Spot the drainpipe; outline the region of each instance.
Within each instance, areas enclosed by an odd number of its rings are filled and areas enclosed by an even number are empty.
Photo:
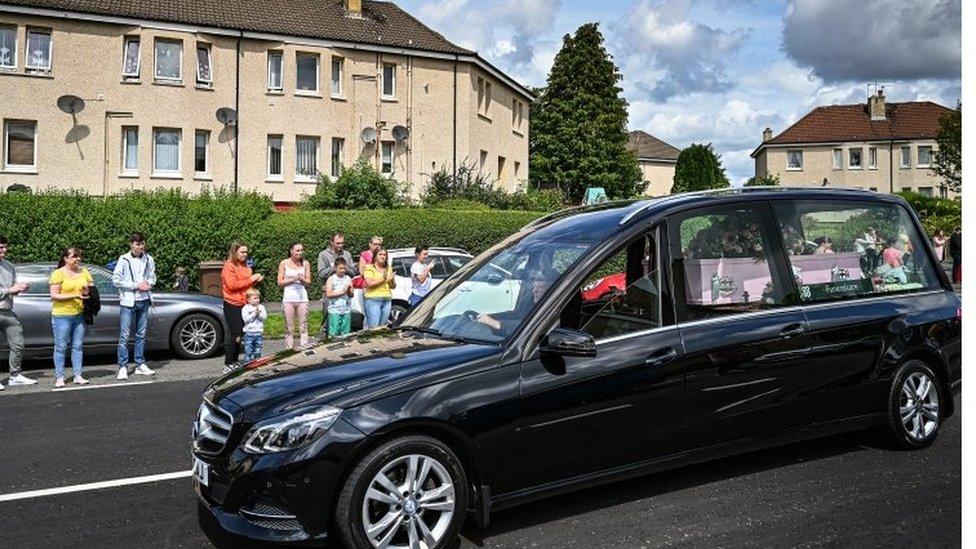
[[[413,80],[413,56],[407,56],[407,79],[408,83],[407,94],[407,109],[406,126],[412,134]],[[406,180],[412,195],[413,189],[412,154],[412,139],[408,138],[405,142],[406,164],[406,169],[407,175]]]
[[[459,58],[456,53],[455,56],[453,71],[453,126],[452,133],[453,137],[452,141],[453,145],[452,160],[452,172],[455,177],[457,176],[457,95],[458,91],[457,76]]]
[[[235,88],[235,111],[237,114],[237,119],[234,126],[234,172],[233,193],[237,194],[239,186],[239,140],[240,132],[239,128],[241,116],[240,109],[241,80],[240,75],[242,48],[243,31],[239,31],[236,47]]]
[[[889,140],[889,184],[890,194],[894,194],[893,177],[893,140]]]

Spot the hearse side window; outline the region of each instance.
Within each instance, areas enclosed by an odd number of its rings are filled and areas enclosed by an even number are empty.
[[[589,332],[596,340],[661,327],[660,273],[658,268],[656,240],[652,235],[642,235],[605,260],[589,274],[561,313],[559,326]]]
[[[395,274],[398,276],[409,278],[410,276],[410,268],[415,259],[416,258],[412,257],[397,258],[392,261],[392,268]]]
[[[799,297],[802,302],[815,302],[854,298],[894,292],[916,291],[939,288],[939,281],[914,225],[904,208],[896,204],[865,204],[852,207],[851,203],[803,202],[774,202],[774,211],[781,230],[790,265],[799,290]]]
[[[695,211],[677,216],[668,221],[674,279],[676,313],[679,320],[690,321],[731,314],[751,312],[786,304],[786,294],[778,277],[773,276],[770,256],[772,237],[768,228],[764,228],[763,215],[752,206],[730,205]]]

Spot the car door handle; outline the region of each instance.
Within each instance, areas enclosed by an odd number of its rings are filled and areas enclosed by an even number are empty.
[[[785,327],[780,331],[780,335],[787,338],[803,334],[806,331],[801,323],[791,323]]]
[[[654,352],[645,359],[645,365],[654,367],[661,366],[670,362],[677,358],[677,353],[675,349],[671,347],[667,347]]]

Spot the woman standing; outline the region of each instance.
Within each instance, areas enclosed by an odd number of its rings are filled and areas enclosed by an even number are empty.
[[[390,313],[392,297],[392,290],[395,286],[395,280],[392,269],[388,262],[388,255],[386,249],[378,248],[374,254],[371,264],[366,265],[363,275],[366,285],[364,305],[365,321],[367,329],[379,326],[388,320]]]
[[[311,272],[310,263],[303,258],[303,244],[295,242],[290,245],[288,251],[289,257],[280,262],[278,268],[277,283],[283,290],[282,302],[286,329],[285,341],[287,349],[293,348],[295,331],[299,333],[301,347],[308,343],[308,329],[307,322],[309,307],[309,301],[306,286],[311,283]]]
[[[247,301],[246,291],[263,280],[263,275],[254,273],[247,264],[248,252],[248,247],[239,242],[234,242],[230,248],[228,257],[223,266],[221,273],[221,280],[223,299],[223,311],[228,330],[225,340],[225,373],[231,370],[237,362],[243,335],[243,323],[242,310]]]
[[[52,273],[49,280],[52,305],[52,328],[55,340],[54,361],[56,378],[55,387],[64,387],[65,383],[64,371],[66,355],[70,348],[74,384],[84,385],[90,383],[82,375],[83,347],[85,333],[84,314],[84,300],[88,299],[90,289],[93,285],[93,280],[88,270],[81,266],[82,252],[79,247],[69,247],[60,256],[57,268]]]
[[[374,236],[370,238],[369,244],[367,249],[360,253],[358,262],[359,274],[362,275],[367,266],[371,264],[377,251],[382,247],[383,238],[379,236]]]
[[[937,258],[940,263],[945,261],[945,244],[947,243],[948,239],[943,230],[939,229],[932,238],[933,244]]]

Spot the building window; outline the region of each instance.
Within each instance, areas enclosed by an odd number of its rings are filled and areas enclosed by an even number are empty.
[[[140,73],[140,39],[137,37],[128,37],[124,40],[123,57],[123,68],[122,75],[124,79],[139,79]]]
[[[524,118],[524,104],[516,99],[513,99],[512,104],[512,121],[513,131],[521,134]]]
[[[342,166],[342,158],[344,146],[344,139],[340,138],[332,138],[331,147],[331,175],[334,177],[340,177]]]
[[[211,53],[211,46],[204,44],[198,44],[197,49],[197,85],[208,86],[208,87],[212,85]]]
[[[848,168],[854,170],[858,170],[862,169],[862,162],[863,148],[852,148],[848,150],[849,158],[849,163]]]
[[[36,134],[36,121],[29,121],[7,120],[4,125],[4,169],[11,171],[34,171],[36,167],[36,149],[37,145]]]
[[[394,150],[395,142],[389,141],[384,141],[381,145],[381,173],[386,174],[393,174],[394,154]]]
[[[180,81],[182,77],[182,41],[155,40],[155,78],[161,80]]]
[[[205,130],[196,130],[195,134],[194,157],[194,171],[196,175],[200,175],[209,174],[209,144],[210,132]]]
[[[934,188],[932,187],[919,187],[918,189],[918,193],[923,196],[928,197],[934,197]]]
[[[870,147],[868,150],[868,169],[877,169],[877,147]]]
[[[478,79],[478,112],[485,117],[490,117],[491,93],[491,83],[485,79],[480,77]]]
[[[301,91],[315,93],[319,93],[319,58],[318,54],[299,53],[296,56],[296,90]]]
[[[505,180],[504,173],[505,175],[505,165],[506,161],[505,157],[499,156],[497,160],[497,180],[504,182]]]
[[[267,63],[268,67],[268,89],[272,91],[282,91],[282,52],[268,52],[268,59]]]
[[[395,98],[396,94],[396,63],[383,63],[382,82],[382,95],[386,98]]]
[[[876,192],[878,191],[877,187],[869,187],[869,190],[872,192]]]
[[[484,171],[488,156],[488,152],[482,149],[479,154],[479,171],[483,172]]]
[[[318,163],[319,141],[319,137],[296,136],[296,180],[310,181],[314,181],[318,174]]]
[[[932,151],[932,146],[919,146],[918,148],[917,167],[929,167],[931,163]]]
[[[271,180],[282,180],[282,151],[283,137],[280,135],[269,135],[267,148],[268,168],[268,178]]]
[[[332,57],[331,84],[331,95],[335,97],[342,97],[343,62],[343,58],[334,56]]]
[[[833,150],[833,169],[842,169],[843,165],[843,150],[839,148]]]
[[[181,130],[170,128],[156,128],[154,132],[153,161],[153,172],[163,174],[178,174],[181,170]]]
[[[521,164],[519,161],[515,161],[513,165],[513,178],[517,181],[520,176],[520,170]]]
[[[17,63],[17,28],[12,26],[0,26],[0,70],[15,70]]]
[[[51,30],[45,29],[28,29],[27,34],[26,67],[29,70],[50,71],[52,66],[52,41]]]
[[[123,173],[130,174],[134,174],[138,172],[138,128],[134,126],[127,126],[122,128],[123,140]]]
[[[787,150],[787,159],[788,161],[787,170],[794,171],[801,171],[803,168],[803,152],[800,150]]]
[[[908,146],[904,146],[900,148],[900,168],[911,168],[911,148]]]

